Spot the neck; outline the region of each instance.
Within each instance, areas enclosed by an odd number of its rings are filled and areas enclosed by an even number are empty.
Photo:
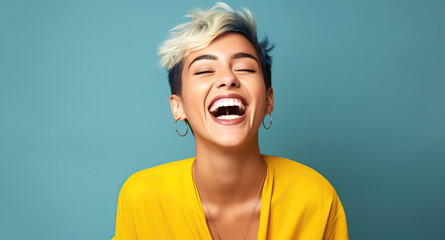
[[[254,140],[240,147],[226,148],[202,141],[196,140],[197,152],[194,167],[196,181],[199,189],[205,196],[207,201],[222,205],[245,201],[256,196],[258,189],[261,185],[266,169],[265,165],[259,150],[257,135]]]

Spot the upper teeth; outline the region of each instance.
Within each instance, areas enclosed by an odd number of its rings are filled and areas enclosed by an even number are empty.
[[[236,98],[222,98],[215,101],[210,108],[210,112],[214,112],[215,111],[220,107],[237,106],[241,108],[244,108],[244,104],[243,103],[240,99]]]

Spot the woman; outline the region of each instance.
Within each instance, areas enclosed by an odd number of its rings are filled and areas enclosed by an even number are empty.
[[[195,10],[188,15],[193,19],[173,29],[171,37],[160,47],[161,63],[169,72],[169,81],[172,93],[170,99],[172,112],[177,124],[181,121],[190,125],[196,141],[196,157],[162,165],[135,173],[124,183],[119,196],[116,225],[115,240],[140,239],[313,239],[348,239],[344,210],[332,186],[318,173],[307,167],[287,159],[259,154],[258,131],[266,115],[271,114],[273,109],[273,90],[271,86],[271,59],[268,54],[271,48],[267,40],[258,43],[254,18],[248,10],[235,11],[221,2],[209,10]],[[272,116],[262,124],[266,129],[272,125]],[[183,137],[188,132],[176,132]]]

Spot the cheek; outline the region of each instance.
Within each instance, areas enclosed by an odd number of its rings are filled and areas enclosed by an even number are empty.
[[[262,79],[258,79],[256,80],[251,82],[247,87],[247,88],[251,93],[253,98],[255,98],[259,104],[260,103],[265,102],[266,98],[266,90],[264,82]]]
[[[257,91],[257,95],[256,93],[255,98],[257,105],[256,115],[261,116],[263,116],[265,113],[267,99],[266,101],[266,91],[264,85],[260,86],[258,86]]]
[[[183,100],[184,110],[189,118],[194,118],[200,116],[201,112],[203,115],[205,112],[205,103],[209,90],[209,84],[200,83],[196,81],[195,83],[191,81],[187,82],[184,81],[182,94]]]

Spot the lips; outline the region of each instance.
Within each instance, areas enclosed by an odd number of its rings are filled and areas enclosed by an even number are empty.
[[[223,124],[235,124],[241,122],[245,118],[248,106],[246,100],[241,96],[237,94],[223,94],[225,95],[220,95],[214,98],[209,105],[208,110],[213,119],[217,122]]]

